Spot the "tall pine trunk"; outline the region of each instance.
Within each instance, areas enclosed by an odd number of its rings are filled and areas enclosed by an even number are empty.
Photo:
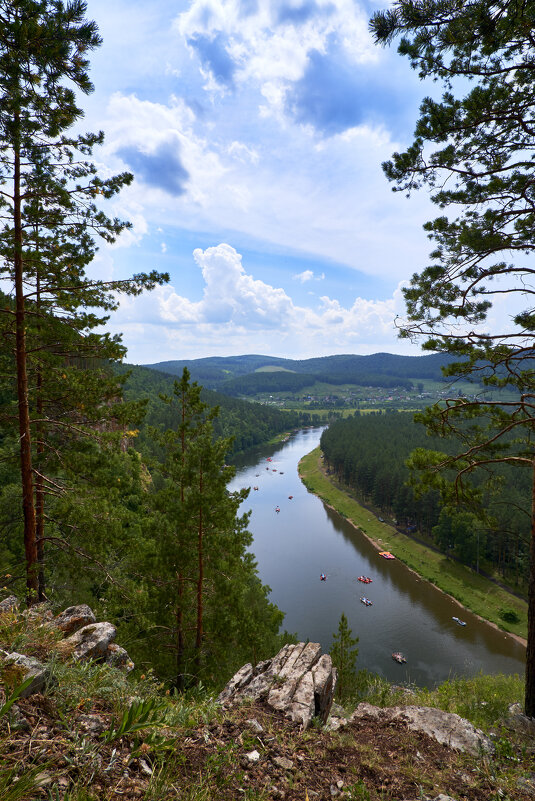
[[[528,599],[528,622],[526,664],[525,701],[525,713],[528,717],[535,718],[535,457],[533,463],[532,496],[531,537],[530,546],[530,565]]]
[[[184,592],[184,577],[180,570],[177,575],[178,589],[178,603],[175,609],[176,641],[176,688],[179,692],[184,689],[185,685],[183,668],[184,650],[185,646],[184,641],[183,616]]]
[[[200,496],[199,503],[198,530],[198,566],[197,589],[197,614],[195,651],[196,649],[195,663],[198,670],[200,666],[202,641],[203,635],[203,592],[204,570],[203,542],[204,534],[203,507],[203,471],[202,460],[199,469],[199,492]]]
[[[21,215],[20,137],[17,131],[14,148],[14,204],[13,208],[14,228],[14,268],[16,307],[16,359],[18,412],[20,444],[20,460],[24,530],[24,539],[26,570],[27,599],[28,607],[38,601],[39,594],[38,577],[38,563],[35,508],[32,463],[30,421],[28,392],[24,289],[23,284],[23,237]],[[15,112],[15,127],[19,128],[19,113]]]
[[[36,539],[38,566],[38,600],[41,602],[46,600],[45,587],[44,562],[45,510],[43,470],[44,443],[43,438],[44,433],[42,424],[43,414],[43,379],[42,366],[38,364],[36,377],[37,385],[37,394],[36,409],[38,421],[36,431],[37,448],[35,486]],[[37,320],[39,321],[41,308],[40,277],[37,268],[36,287]],[[37,328],[41,328],[40,321]],[[38,266],[38,258],[35,262]]]

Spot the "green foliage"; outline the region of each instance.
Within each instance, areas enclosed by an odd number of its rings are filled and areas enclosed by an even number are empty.
[[[499,614],[500,614],[501,619],[509,623],[515,624],[519,622],[519,617],[516,611],[511,609],[501,609]]]
[[[14,688],[10,696],[4,703],[0,708],[0,718],[8,713],[15,702],[19,698],[26,688],[30,686],[35,677],[31,676]]]
[[[173,375],[181,375],[185,366],[193,378],[208,388],[228,392],[243,386],[245,395],[254,390],[254,383],[267,381],[262,391],[290,389],[295,380],[299,386],[301,377],[305,377],[310,385],[319,382],[336,385],[349,383],[358,385],[391,387],[398,386],[410,387],[413,380],[422,378],[438,380],[442,378],[441,366],[449,361],[447,357],[435,354],[415,357],[381,353],[368,356],[354,355],[338,355],[297,360],[255,355],[228,357],[216,357],[179,361],[162,362],[150,365],[152,369]],[[268,367],[274,368],[272,373],[266,375]],[[246,383],[240,383],[243,378]]]
[[[347,699],[355,690],[356,684],[356,662],[358,654],[357,646],[359,639],[358,637],[352,637],[352,632],[348,625],[347,617],[342,612],[339,622],[337,634],[333,634],[333,642],[329,651],[333,664],[337,669],[338,673],[338,677],[336,689],[336,697],[341,700]]]
[[[400,0],[390,9],[375,14],[370,24],[377,41],[387,44],[400,35],[399,53],[408,57],[421,76],[440,81],[445,89],[440,100],[428,97],[421,104],[412,145],[383,166],[387,177],[403,192],[428,186],[432,199],[442,210],[452,208],[456,218],[442,214],[424,226],[436,246],[431,254],[432,263],[413,276],[404,293],[408,315],[402,329],[402,337],[424,337],[424,348],[458,357],[444,371],[449,376],[467,376],[490,387],[507,387],[515,392],[510,402],[480,398],[453,397],[427,411],[422,420],[431,434],[456,439],[456,451],[439,462],[429,461],[427,473],[446,471],[454,474],[450,487],[443,481],[441,489],[445,502],[480,500],[469,484],[472,473],[489,471],[490,466],[508,464],[532,474],[535,417],[532,399],[535,386],[533,288],[529,256],[534,252],[533,163],[529,155],[534,148],[535,82],[532,60],[533,7],[515,0],[451,4],[443,0],[423,4]],[[535,562],[532,550],[529,568],[529,621],[526,672],[526,715],[535,717]],[[506,296],[516,299],[506,322],[497,315],[488,329],[489,311]]]
[[[59,713],[67,720],[71,711],[76,708],[89,710],[96,700],[103,707],[109,709],[123,709],[127,698],[131,697],[134,691],[146,697],[156,695],[158,691],[156,683],[151,675],[148,680],[137,681],[135,688],[132,686],[133,682],[122,672],[105,663],[98,663],[91,660],[66,663],[56,660],[51,662],[52,672],[52,680],[49,693],[54,697]]]
[[[128,709],[124,712],[120,721],[116,724],[115,720],[113,717],[108,729],[103,732],[101,736],[105,743],[109,743],[123,736],[128,736],[147,729],[154,728],[161,728],[165,725],[166,719],[165,713],[167,705],[164,701],[154,698],[149,698],[133,702]]]
[[[19,458],[26,576],[29,603],[45,598],[44,544],[59,540],[57,530],[45,538],[45,521],[55,517],[47,501],[73,489],[81,474],[71,465],[72,446],[85,438],[120,439],[119,430],[141,410],[120,405],[121,382],[109,368],[109,361],[120,360],[126,351],[118,336],[98,332],[118,304],[117,293],[135,295],[168,279],[154,271],[127,279],[106,282],[87,276],[86,269],[96,253],[98,238],[111,243],[130,224],[109,217],[97,206],[96,198],[111,199],[134,178],[128,172],[102,179],[90,159],[94,147],[103,144],[103,134],[68,135],[67,131],[83,116],[75,91],[92,92],[86,55],[101,44],[96,24],[85,19],[86,4],[77,0],[71,3],[25,0],[16,3],[2,2],[2,32],[0,80],[0,184],[11,188],[0,193],[0,214],[4,222],[0,234],[1,275],[3,283],[0,336],[5,345],[0,354],[2,365],[0,422],[20,439],[10,458]]]
[[[240,506],[248,491],[228,492],[227,486],[235,470],[226,464],[231,439],[214,436],[214,424],[218,417],[218,408],[210,408],[202,399],[200,386],[190,380],[186,369],[180,382],[175,382],[172,398],[162,394],[162,401],[172,412],[175,427],[165,430],[153,427],[150,432],[161,458],[151,463],[151,473],[143,503],[142,535],[135,539],[136,549],[130,555],[132,577],[128,578],[128,566],[121,573],[127,593],[136,601],[129,605],[113,587],[108,593],[112,608],[124,619],[122,631],[135,641],[128,649],[135,661],[149,662],[170,686],[183,690],[201,680],[210,686],[220,685],[245,662],[262,659],[279,649],[281,641],[278,633],[284,615],[268,600],[269,589],[259,582],[254,559],[248,550],[252,538],[247,528],[248,515],[239,515]]]
[[[220,410],[220,414],[212,420],[215,438],[231,438],[227,455],[227,461],[232,461],[233,455],[270,440],[275,436],[296,427],[301,419],[297,412],[283,411],[274,407],[241,400],[203,388],[201,392],[201,400],[211,407],[217,406]],[[157,429],[161,432],[176,425],[175,411],[161,399],[161,395],[168,396],[173,394],[174,376],[163,374],[157,371],[137,366],[116,365],[115,370],[120,374],[126,374],[124,389],[125,397],[131,401],[147,400],[146,416],[140,425],[136,438],[136,447],[149,459],[162,460],[164,456],[163,450],[150,435],[150,429]]]
[[[0,798],[4,801],[25,801],[33,795],[40,792],[40,778],[44,769],[44,765],[33,766],[29,769],[22,771],[16,764],[14,768],[0,769]]]
[[[365,784],[361,779],[359,781],[344,788],[344,794],[349,801],[370,801],[371,797],[369,792]]]
[[[507,716],[509,706],[514,703],[521,703],[523,699],[523,679],[517,675],[480,675],[467,679],[452,679],[445,682],[433,690],[421,689],[416,691],[414,703],[436,707],[449,712],[453,712],[471,721],[475,726],[487,730]]]

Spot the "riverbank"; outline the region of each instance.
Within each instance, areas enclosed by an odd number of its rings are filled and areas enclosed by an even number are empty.
[[[455,600],[458,604],[525,645],[527,628],[527,603],[465,566],[451,560],[404,535],[391,526],[377,518],[328,477],[323,469],[320,447],[300,459],[298,468],[300,477],[306,487],[356,528],[380,551],[390,551],[402,562],[419,576],[428,581]],[[505,610],[515,611],[520,621],[514,624],[506,623],[499,614]]]

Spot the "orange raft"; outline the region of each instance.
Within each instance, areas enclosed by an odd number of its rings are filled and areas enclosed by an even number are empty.
[[[386,551],[382,552],[380,552],[379,555],[386,559],[395,559],[395,558],[390,552]]]

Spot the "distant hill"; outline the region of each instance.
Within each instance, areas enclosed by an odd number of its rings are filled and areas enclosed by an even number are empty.
[[[167,361],[144,366],[148,368],[174,375],[180,375],[186,366],[194,379],[207,388],[231,395],[253,395],[260,392],[279,391],[297,391],[318,382],[330,384],[353,384],[363,386],[403,387],[410,388],[416,380],[429,379],[438,381],[442,379],[441,367],[454,359],[444,354],[433,354],[418,356],[406,356],[384,353],[370,355],[337,355],[300,360],[258,355],[247,355],[228,357],[208,357],[200,359]]]
[[[220,407],[220,414],[214,423],[215,436],[234,436],[234,442],[229,456],[270,440],[274,436],[311,422],[310,415],[304,417],[295,412],[283,411],[273,407],[234,398],[216,391],[203,388],[201,399],[211,407],[216,406]],[[124,364],[115,366],[116,372],[129,374],[124,387],[124,393],[127,400],[136,400],[147,399],[146,417],[141,427],[137,441],[137,447],[148,452],[154,448],[146,427],[175,428],[177,424],[176,411],[160,400],[160,394],[172,396],[176,374],[165,373],[138,366]],[[204,383],[194,375],[193,380]]]

